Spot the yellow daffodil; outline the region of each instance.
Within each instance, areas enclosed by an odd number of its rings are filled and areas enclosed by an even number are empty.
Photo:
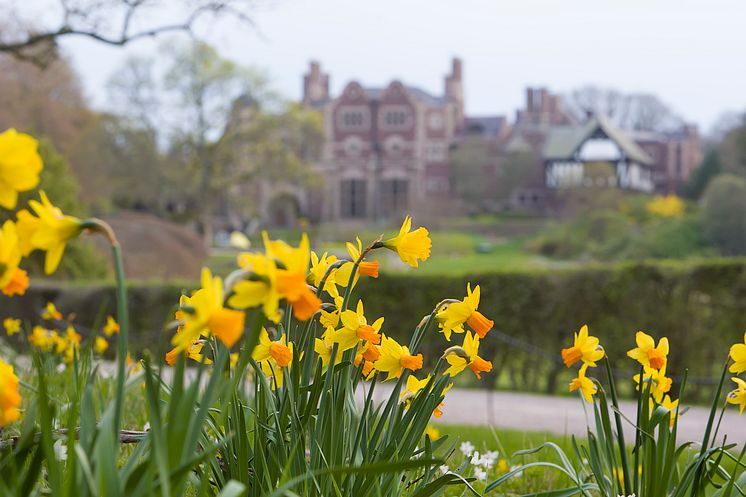
[[[456,346],[449,349],[443,354],[450,367],[444,372],[452,377],[456,376],[468,367],[469,367],[479,380],[482,372],[490,372],[492,369],[492,363],[481,358],[478,354],[479,350],[480,340],[476,334],[474,335],[467,331],[465,335],[463,343],[461,347]]]
[[[636,341],[637,347],[627,352],[629,357],[639,362],[642,366],[657,369],[663,368],[666,364],[669,347],[668,339],[665,337],[661,338],[657,347],[653,338],[642,331],[636,332]]]
[[[201,352],[204,346],[204,342],[200,341],[196,341],[183,351],[183,352],[186,357],[200,363],[204,362],[206,364],[212,364],[212,360],[208,358],[204,358]],[[171,367],[175,364],[180,351],[175,348],[166,353],[165,360]],[[237,354],[231,354],[230,360],[232,366],[235,366],[234,357],[237,361]]]
[[[50,351],[54,347],[56,332],[45,328],[41,326],[35,326],[32,330],[32,332],[28,339],[31,344],[42,351]]]
[[[510,467],[509,462],[505,459],[503,458],[498,461],[497,467],[498,469],[498,474],[502,474],[506,473],[510,471]]]
[[[99,355],[103,355],[106,350],[108,349],[109,345],[107,340],[100,336],[96,336],[94,344],[94,351]]]
[[[268,380],[269,384],[272,389],[282,388],[284,381],[284,369],[278,366],[272,361],[263,361],[259,363],[261,371]]]
[[[14,318],[7,318],[3,320],[3,325],[7,335],[11,336],[19,332],[21,328],[21,320]]]
[[[746,371],[746,333],[744,333],[744,343],[740,343],[733,345],[730,349],[730,357],[734,362],[729,369],[730,372],[736,374],[740,374]]]
[[[240,265],[254,274],[259,280],[240,281],[234,288],[234,294],[229,301],[231,306],[240,308],[255,307],[262,305],[265,315],[274,322],[279,322],[279,300],[284,297],[292,306],[295,317],[300,320],[308,320],[320,309],[321,301],[307,285],[306,280],[309,269],[310,255],[310,245],[307,235],[303,234],[299,246],[295,248],[282,241],[269,239],[268,234],[264,231],[263,236],[266,253],[266,258],[252,254],[242,254],[239,260]]]
[[[58,321],[63,319],[62,315],[57,309],[53,302],[48,302],[45,307],[42,313],[42,319],[47,320],[54,320]]]
[[[383,242],[383,246],[397,253],[402,261],[412,267],[418,267],[419,260],[425,261],[429,258],[432,244],[428,231],[423,227],[419,227],[415,231],[411,231],[412,218],[408,215],[404,221],[397,236]]]
[[[42,159],[38,153],[38,143],[32,136],[17,131],[11,128],[0,134],[0,206],[10,210],[15,209],[18,201],[18,193],[36,188],[39,183],[39,175],[43,167]]]
[[[737,389],[730,392],[727,397],[727,402],[735,405],[739,405],[739,414],[742,414],[746,405],[746,381],[736,377],[731,379],[738,385]]]
[[[321,359],[323,368],[324,367],[328,366],[329,362],[330,362],[333,349],[333,344],[330,344],[323,339],[317,337],[314,342],[314,351],[318,354]],[[341,363],[341,354],[337,353],[336,355],[335,364]]]
[[[183,312],[184,325],[181,332],[177,333],[171,341],[178,351],[187,350],[200,336],[205,329],[219,339],[229,348],[233,346],[243,333],[245,316],[243,312],[223,307],[224,297],[223,283],[221,278],[213,277],[209,269],[203,268],[201,278],[201,288],[192,294],[189,300],[190,312]]]
[[[382,316],[369,325],[364,314],[363,302],[358,300],[357,311],[347,310],[342,312],[340,316],[343,326],[342,328],[333,332],[329,333],[328,338],[332,343],[339,343],[340,353],[353,348],[360,341],[366,341],[375,344],[380,344],[381,337],[379,333],[384,320]]]
[[[311,259],[310,280],[313,285],[318,287],[326,274],[329,266],[337,262],[337,257],[333,255],[327,255],[326,251],[320,258],[316,253],[311,250]],[[336,298],[339,294],[336,283],[336,276],[338,269],[332,271],[327,277],[322,290],[328,293],[332,298]]]
[[[0,287],[4,292],[6,286],[11,284],[20,263],[22,256],[20,241],[16,225],[10,220],[5,221],[0,229]]]
[[[422,368],[423,358],[422,354],[412,355],[410,353],[408,347],[401,345],[393,339],[382,335],[382,339],[380,349],[380,358],[374,364],[375,369],[379,371],[388,373],[386,380],[390,380],[399,377],[405,368],[414,371]]]
[[[672,378],[666,377],[666,364],[659,370],[648,367],[644,368],[644,381],[649,381],[651,384],[650,389],[650,393],[658,403],[662,402],[663,395],[670,391],[672,384]],[[638,374],[633,377],[635,382],[638,386],[636,388],[639,392],[640,375]]]
[[[364,342],[356,351],[356,355],[354,359],[354,366],[359,368],[362,362],[362,371],[363,377],[367,379],[372,376],[372,375],[375,370],[374,364],[380,357],[380,346],[374,344],[370,342]]]
[[[0,359],[0,427],[4,427],[20,418],[20,413],[21,397],[19,389],[19,379],[15,374],[12,366]]]
[[[17,224],[19,236],[22,243],[21,249],[24,256],[33,250],[38,249],[46,252],[44,269],[46,274],[52,274],[58,266],[64,252],[67,242],[79,235],[83,228],[81,220],[72,216],[64,215],[60,209],[56,207],[50,202],[45,193],[41,190],[40,195],[41,202],[32,199],[29,203],[37,218],[27,210],[19,211],[17,215],[18,220]]]
[[[669,395],[665,395],[661,400],[657,401],[660,405],[670,411],[670,418],[669,425],[672,429],[676,419],[676,413],[679,402],[679,399],[675,400],[675,401],[671,399]]]
[[[346,243],[346,248],[350,257],[352,262],[344,263],[337,273],[336,282],[342,287],[348,287],[354,262],[359,260],[362,252],[362,242],[358,236],[356,246],[349,242]],[[376,261],[367,261],[363,260],[359,262],[357,271],[354,276],[352,284],[355,286],[361,274],[367,276],[374,278],[378,278],[379,274],[379,263]]]
[[[589,336],[588,325],[583,325],[577,334],[575,333],[573,346],[562,350],[561,353],[564,363],[568,368],[580,361],[591,366],[596,367],[596,361],[601,360],[605,354],[603,349],[600,345],[598,337]]]
[[[263,328],[260,333],[259,342],[252,354],[254,361],[261,362],[271,360],[281,368],[287,367],[292,362],[293,354],[293,342],[288,343],[284,334],[276,341],[271,341],[267,331]]]
[[[431,425],[428,425],[426,429],[424,434],[432,441],[436,440],[440,438],[440,433],[438,429]]]
[[[29,279],[28,274],[26,271],[16,267],[12,274],[9,282],[3,287],[0,290],[5,296],[24,295],[29,285]]]
[[[107,318],[106,323],[102,330],[105,336],[109,337],[116,333],[119,333],[120,329],[120,325],[117,322],[110,314]]]
[[[406,385],[404,390],[400,394],[400,403],[406,402],[408,409],[410,399],[416,396],[419,391],[423,389],[427,385],[431,378],[431,375],[427,375],[426,377],[419,381],[414,375],[410,375],[407,379]]]
[[[329,330],[333,332],[339,324],[340,318],[340,314],[338,310],[328,311],[320,310],[319,322],[325,330]]]
[[[467,284],[467,296],[461,301],[447,304],[440,309],[436,316],[440,330],[443,332],[447,340],[450,341],[451,333],[464,333],[463,323],[466,323],[480,338],[484,338],[489,331],[494,326],[494,321],[488,319],[477,310],[480,300],[480,288],[478,284],[472,292],[470,284]]]
[[[597,386],[592,380],[586,377],[586,371],[589,365],[587,364],[583,364],[580,369],[577,377],[572,380],[569,386],[570,393],[572,392],[580,390],[583,396],[588,403],[593,403],[593,399],[592,397],[597,391]]]

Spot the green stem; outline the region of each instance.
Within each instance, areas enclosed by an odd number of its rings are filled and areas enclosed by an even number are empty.
[[[612,404],[614,407],[618,442],[621,462],[623,470],[624,486],[625,495],[629,496],[633,493],[630,486],[629,469],[627,459],[626,446],[624,438],[623,426],[619,407],[615,383],[607,355],[604,360],[609,383],[609,389],[611,396]]]
[[[118,339],[118,345],[117,392],[115,408],[114,429],[117,435],[120,429],[123,406],[126,369],[126,361],[128,349],[128,340],[129,324],[123,259],[120,244],[116,243],[112,245],[112,254],[114,259],[117,291],[117,318],[120,329]]]

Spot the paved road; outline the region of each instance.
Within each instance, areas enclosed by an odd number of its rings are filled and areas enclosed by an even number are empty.
[[[483,390],[453,389],[446,396],[443,417],[438,421],[447,424],[474,425],[487,425],[500,428],[529,431],[542,431],[562,435],[566,434],[585,435],[587,431],[586,407],[592,420],[592,411],[589,405],[577,397],[558,397],[524,393],[508,392],[491,392]],[[701,441],[703,436],[710,410],[704,407],[692,407],[681,416],[679,423],[679,441]],[[719,435],[728,434],[728,440],[742,444],[746,443],[746,416],[739,417],[737,406],[729,406],[723,418]],[[633,421],[636,416],[636,403],[627,401],[621,403],[620,407],[623,414]],[[379,401],[384,400],[392,387],[384,384],[376,387],[374,398]],[[625,438],[632,440],[634,432],[629,424],[625,424]]]

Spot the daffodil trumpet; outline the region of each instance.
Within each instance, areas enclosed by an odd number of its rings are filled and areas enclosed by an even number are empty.
[[[353,266],[350,272],[349,280],[348,280],[340,312],[346,310],[349,303],[349,299],[351,295],[353,286],[352,284],[358,271],[360,264],[373,249],[384,247],[381,243],[382,236],[379,236],[379,238],[363,250],[361,252],[358,258],[353,262]],[[323,284],[319,284],[319,288],[323,288]]]

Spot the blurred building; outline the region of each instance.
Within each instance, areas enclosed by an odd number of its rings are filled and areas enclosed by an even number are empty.
[[[323,188],[316,192],[312,201],[315,217],[323,220],[388,218],[405,213],[447,208],[452,199],[452,192],[449,165],[449,149],[465,126],[463,81],[461,59],[453,59],[450,72],[445,76],[443,95],[433,95],[417,87],[395,80],[383,88],[365,87],[355,81],[349,82],[338,96],[329,95],[329,74],[323,73],[319,63],[312,61],[309,72],[303,77],[303,102],[324,112],[327,141],[317,169],[326,180]]]

